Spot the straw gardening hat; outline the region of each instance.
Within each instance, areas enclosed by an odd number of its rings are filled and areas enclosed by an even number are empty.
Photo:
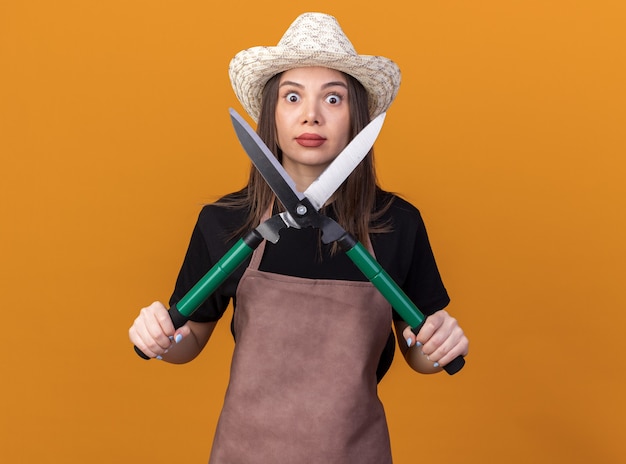
[[[387,110],[398,92],[400,81],[400,71],[397,65],[390,59],[378,56],[358,55],[335,18],[329,15],[320,13],[303,13],[293,22],[276,46],[257,46],[238,52],[230,62],[229,73],[232,85],[236,95],[243,107],[253,120],[257,122],[260,113],[262,92],[268,80],[276,74],[293,68],[319,66],[331,68],[348,74],[356,78],[364,87],[368,94],[370,117],[374,117]]]

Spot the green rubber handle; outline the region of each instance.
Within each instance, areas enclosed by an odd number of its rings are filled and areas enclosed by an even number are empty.
[[[181,299],[177,304],[178,311],[185,317],[189,317],[224,281],[227,277],[235,271],[248,256],[253,252],[253,248],[248,245],[243,238],[238,240],[235,244]]]
[[[413,333],[417,334],[425,320],[424,314],[418,309],[404,292],[360,242],[356,241],[350,234],[347,234],[339,240],[340,245],[355,264],[387,300],[403,319],[412,329]],[[462,369],[465,363],[464,357],[460,355],[449,363],[442,367],[448,374],[453,375]]]
[[[425,317],[396,283],[364,247],[359,241],[349,250],[345,252],[363,273],[374,285],[387,300],[403,319],[408,324],[413,328],[418,328],[423,324]]]
[[[185,324],[189,318],[196,310],[224,281],[230,275],[241,265],[246,258],[250,256],[263,240],[261,234],[254,229],[245,236],[237,241],[233,246],[179,301],[168,310],[168,312],[176,329]],[[134,350],[142,359],[151,359],[135,346]]]

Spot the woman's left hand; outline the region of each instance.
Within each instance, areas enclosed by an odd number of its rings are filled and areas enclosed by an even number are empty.
[[[406,342],[405,358],[414,369],[420,372],[436,372],[460,355],[464,356],[468,354],[469,341],[457,321],[444,310],[440,310],[430,316],[426,319],[417,336],[412,331],[408,325],[401,331]],[[414,353],[419,350],[419,354]]]

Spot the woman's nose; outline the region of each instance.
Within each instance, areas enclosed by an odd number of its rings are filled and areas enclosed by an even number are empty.
[[[316,125],[320,124],[320,118],[319,109],[316,102],[307,102],[302,107],[303,111],[302,116],[302,123],[305,124]]]

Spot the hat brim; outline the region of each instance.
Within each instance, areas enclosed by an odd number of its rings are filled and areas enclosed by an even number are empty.
[[[398,66],[391,60],[385,57],[369,55],[346,55],[317,50],[296,50],[279,46],[273,47],[258,46],[240,52],[230,61],[229,74],[235,94],[246,111],[254,121],[258,121],[261,108],[261,101],[263,89],[270,78],[279,73],[294,68],[319,66],[334,69],[349,74],[358,80],[367,91],[370,116],[373,118],[379,114],[386,111],[396,96],[400,85],[400,72]]]

